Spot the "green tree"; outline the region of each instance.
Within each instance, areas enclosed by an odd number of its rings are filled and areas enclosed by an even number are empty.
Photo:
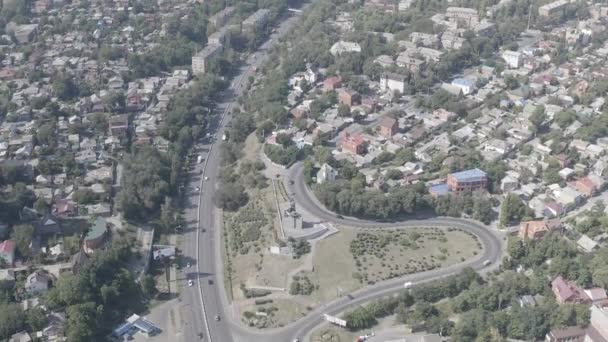
[[[147,275],[143,277],[141,285],[144,296],[148,298],[152,298],[156,293],[157,292],[156,285],[154,279],[151,275]]]
[[[347,314],[344,319],[347,321],[347,327],[352,330],[356,330],[365,329],[370,327],[376,324],[376,320],[372,312],[365,307],[361,306]]]
[[[66,314],[67,318],[66,323],[66,336],[69,341],[80,342],[95,341],[99,336],[97,336],[94,328],[100,323],[100,319],[103,313],[103,309],[101,306],[97,306],[94,302],[85,302],[85,303],[73,305],[66,308]]]
[[[0,306],[0,338],[8,340],[11,335],[22,330],[25,326],[25,316],[23,311],[21,305],[15,304],[6,304],[2,303]]]
[[[23,224],[14,226],[11,234],[11,238],[14,242],[16,247],[17,252],[23,257],[28,258],[32,256],[30,247],[34,234],[34,226],[27,224]]]

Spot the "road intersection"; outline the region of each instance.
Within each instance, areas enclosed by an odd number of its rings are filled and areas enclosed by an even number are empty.
[[[314,197],[304,183],[301,165],[296,165],[290,171],[294,184],[290,186],[297,204],[320,219],[355,228],[384,228],[405,229],[413,227],[450,227],[463,229],[476,235],[484,248],[478,257],[453,266],[410,275],[378,283],[359,290],[312,310],[308,315],[293,323],[278,329],[257,330],[245,326],[230,313],[231,309],[224,286],[220,228],[217,222],[217,212],[213,200],[220,169],[220,156],[218,142],[231,118],[230,114],[246,83],[248,75],[267,61],[267,52],[297,21],[297,15],[285,20],[270,38],[260,47],[255,57],[250,57],[234,79],[229,89],[223,93],[217,104],[218,115],[209,122],[208,131],[212,134],[196,147],[195,153],[202,155],[205,162],[195,166],[191,176],[188,198],[190,204],[184,214],[189,227],[184,231],[183,255],[193,261],[196,272],[186,274],[187,278],[194,280],[196,286],[185,287],[180,296],[181,317],[185,320],[181,340],[190,342],[200,340],[220,342],[260,342],[265,341],[290,342],[297,338],[301,340],[323,322],[323,313],[336,315],[355,305],[360,305],[377,298],[396,293],[403,289],[403,283],[407,281],[417,283],[435,280],[459,273],[466,266],[479,271],[488,268],[483,264],[489,259],[491,268],[500,261],[502,250],[502,239],[496,232],[476,222],[450,218],[439,218],[424,220],[409,220],[401,222],[375,222],[346,217],[339,217],[325,209]],[[201,191],[193,191],[197,186]]]

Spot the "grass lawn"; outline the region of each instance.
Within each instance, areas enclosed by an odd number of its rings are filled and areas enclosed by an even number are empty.
[[[319,289],[312,294],[313,298],[320,303],[336,298],[339,292],[347,293],[372,283],[391,278],[455,264],[474,256],[480,249],[476,238],[463,231],[434,228],[358,232],[346,229],[318,243],[314,259],[314,281],[319,285]]]

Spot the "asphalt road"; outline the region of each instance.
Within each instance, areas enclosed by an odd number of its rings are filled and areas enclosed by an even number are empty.
[[[205,341],[228,342],[232,341],[243,342],[290,342],[297,338],[301,339],[323,322],[322,313],[337,314],[354,305],[362,304],[370,300],[400,291],[405,281],[416,283],[434,280],[458,273],[466,266],[481,271],[485,260],[490,260],[493,265],[499,260],[502,250],[501,239],[493,232],[478,223],[457,219],[410,220],[402,222],[380,223],[350,218],[340,218],[323,208],[309,192],[301,175],[301,167],[297,164],[293,169],[292,179],[296,181],[292,188],[297,204],[321,219],[348,226],[363,228],[375,227],[390,228],[425,227],[454,227],[473,232],[485,247],[479,257],[451,267],[415,274],[379,283],[352,293],[350,298],[342,297],[315,309],[309,315],[283,328],[260,331],[244,326],[238,321],[232,321],[231,315],[225,313],[230,309],[223,284],[222,258],[220,254],[218,229],[213,199],[219,171],[219,151],[215,141],[219,141],[230,118],[230,112],[247,80],[247,76],[252,68],[261,66],[267,59],[266,51],[298,20],[296,15],[283,22],[275,34],[259,48],[255,58],[250,57],[232,83],[230,88],[221,95],[217,105],[217,115],[213,118],[208,127],[212,136],[196,147],[196,153],[204,157],[205,161],[194,168],[188,189],[190,204],[184,213],[188,223],[184,236],[183,255],[191,260],[193,267],[186,270],[186,276],[196,282],[192,287],[185,286],[180,295],[181,317],[185,320],[181,340],[190,342],[199,340],[202,333]],[[222,318],[219,322],[214,319],[217,314]],[[200,193],[194,189],[200,186]]]
[[[183,255],[194,266],[185,270],[187,278],[194,280],[194,286],[185,286],[180,295],[180,307],[184,321],[181,340],[189,342],[203,340],[207,341],[226,342],[233,341],[232,332],[237,337],[236,341],[247,341],[252,337],[257,341],[269,341],[264,337],[256,334],[227,319],[231,316],[226,314],[228,303],[223,284],[222,258],[220,254],[220,235],[216,223],[216,212],[213,202],[219,171],[219,146],[214,142],[220,142],[227,124],[231,118],[230,113],[240,95],[253,68],[258,68],[266,62],[268,57],[267,52],[298,20],[297,12],[284,21],[255,54],[251,55],[241,68],[228,89],[221,94],[217,103],[216,114],[211,120],[207,128],[211,136],[196,146],[195,153],[204,157],[204,162],[195,166],[191,172],[190,183],[187,188],[189,204],[184,212],[187,225],[184,234]],[[220,317],[219,321],[215,320],[216,315]],[[200,192],[194,189],[200,187]]]

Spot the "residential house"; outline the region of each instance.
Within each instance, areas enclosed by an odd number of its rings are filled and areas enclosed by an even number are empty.
[[[469,79],[463,78],[455,78],[451,83],[451,85],[455,86],[461,90],[463,95],[468,95],[474,92],[475,88],[475,82]]]
[[[411,57],[409,52],[405,51],[405,52],[400,53],[397,57],[395,62],[397,66],[408,69],[411,72],[417,72],[420,68],[425,62],[424,60],[419,59]]]
[[[564,328],[557,328],[553,329],[546,335],[545,340],[547,342],[582,342],[586,341],[585,339],[586,333],[585,329],[578,327],[568,327]]]
[[[361,47],[358,43],[342,41],[337,41],[339,42],[334,43],[330,49],[330,53],[334,56],[338,56],[344,53],[362,52],[361,51]]]
[[[326,163],[324,163],[321,167],[317,173],[316,178],[316,180],[318,184],[322,184],[328,182],[332,182],[335,180],[338,173],[335,169]]]
[[[470,192],[487,188],[488,180],[487,176],[485,172],[479,169],[475,168],[475,169],[468,170],[455,173],[449,174],[447,178],[447,183],[451,191],[457,194],[464,192]]]
[[[106,220],[102,217],[97,217],[94,223],[90,228],[87,234],[84,239],[83,244],[83,248],[85,252],[89,254],[93,252],[104,244],[107,231],[107,227]]]
[[[376,63],[382,67],[384,68],[388,68],[394,65],[394,61],[392,57],[387,55],[379,55],[374,61],[374,63]]]
[[[385,116],[380,120],[379,125],[379,131],[380,135],[388,139],[389,139],[395,134],[396,134],[399,127],[398,121],[397,120],[393,118],[388,116]]]
[[[68,199],[56,199],[52,207],[52,211],[53,215],[60,217],[70,217],[75,215],[76,214],[76,210],[75,203]]]
[[[426,47],[437,47],[439,44],[440,40],[438,36],[434,34],[431,34],[419,32],[412,32],[410,35],[410,41],[415,44],[420,44]]]
[[[51,312],[46,315],[47,324],[42,330],[35,333],[35,336],[38,341],[53,342],[66,341],[65,334],[65,324],[66,320],[65,313],[59,312]]]
[[[353,90],[348,89],[344,89],[340,91],[339,96],[339,102],[350,107],[358,105],[361,103],[361,98],[360,94]]]
[[[444,32],[441,37],[441,43],[444,49],[449,50],[456,49],[460,49],[466,41],[464,38],[458,36],[448,32]]]
[[[380,81],[380,89],[383,91],[391,90],[389,91],[397,91],[401,94],[405,93],[405,89],[407,82],[406,77],[403,75],[392,73],[386,73],[381,76]]]
[[[550,230],[549,226],[546,220],[538,220],[534,221],[525,221],[520,223],[518,236],[522,239],[538,240],[545,236]]]
[[[443,54],[443,52],[441,51],[430,48],[424,47],[419,47],[417,50],[420,55],[428,62],[438,62]]]
[[[61,233],[61,228],[56,218],[54,218],[51,214],[47,214],[38,222],[37,229],[37,234],[44,235],[53,235]]]
[[[125,136],[129,128],[129,118],[128,114],[122,114],[120,115],[114,115],[109,118],[109,128],[111,136]]]
[[[546,203],[544,208],[543,211],[543,215],[548,218],[552,218],[559,217],[566,212],[562,204],[555,202],[549,202],[551,203]]]
[[[600,287],[594,287],[596,288],[586,289],[584,291],[587,296],[592,302],[593,304],[597,303],[601,303],[605,302],[608,298],[608,296],[605,289],[604,289]]]
[[[599,244],[595,241],[585,234],[583,234],[576,242],[579,249],[586,253],[590,253],[599,247]]]
[[[518,68],[522,65],[523,61],[521,53],[517,51],[505,50],[502,54],[502,58],[504,59],[506,63],[509,68],[514,68],[514,69]]]
[[[45,271],[41,270],[37,270],[28,276],[26,279],[24,286],[26,292],[31,295],[35,295],[47,292],[53,280],[52,275]]]
[[[434,110],[432,114],[434,118],[444,122],[447,122],[457,117],[457,114],[453,112],[447,110],[443,108],[439,108]]]
[[[323,81],[323,88],[325,92],[332,91],[337,89],[342,86],[341,78],[338,76],[331,76]]]
[[[360,135],[351,135],[345,132],[341,143],[341,146],[343,150],[351,153],[357,155],[361,155],[365,153],[366,145],[367,144],[364,138]]]
[[[537,302],[535,297],[531,295],[523,295],[518,298],[518,302],[521,307],[532,307],[536,306]]]
[[[593,196],[597,193],[598,189],[597,185],[588,177],[583,177],[573,182],[573,186],[577,191],[581,192],[584,196],[588,198]]]
[[[556,298],[557,303],[562,304],[578,304],[587,303],[590,301],[583,289],[580,288],[575,282],[567,280],[560,276],[557,276],[552,282],[552,290]]]
[[[25,331],[22,331],[14,334],[10,336],[12,337],[7,341],[10,342],[30,342],[33,340],[32,339],[29,334]]]
[[[0,242],[0,259],[4,260],[4,262],[10,266],[14,265],[15,251],[15,243],[11,240],[7,240]]]
[[[590,327],[596,332],[599,337],[605,339],[603,340],[608,340],[608,308],[604,305],[592,305],[590,308],[591,315],[590,316]]]
[[[414,2],[414,0],[400,0],[398,4],[398,11],[406,11],[411,7]]]
[[[26,44],[30,43],[34,40],[37,35],[38,29],[38,24],[23,24],[25,25],[20,25],[14,28],[12,31],[16,39],[19,44]]]

